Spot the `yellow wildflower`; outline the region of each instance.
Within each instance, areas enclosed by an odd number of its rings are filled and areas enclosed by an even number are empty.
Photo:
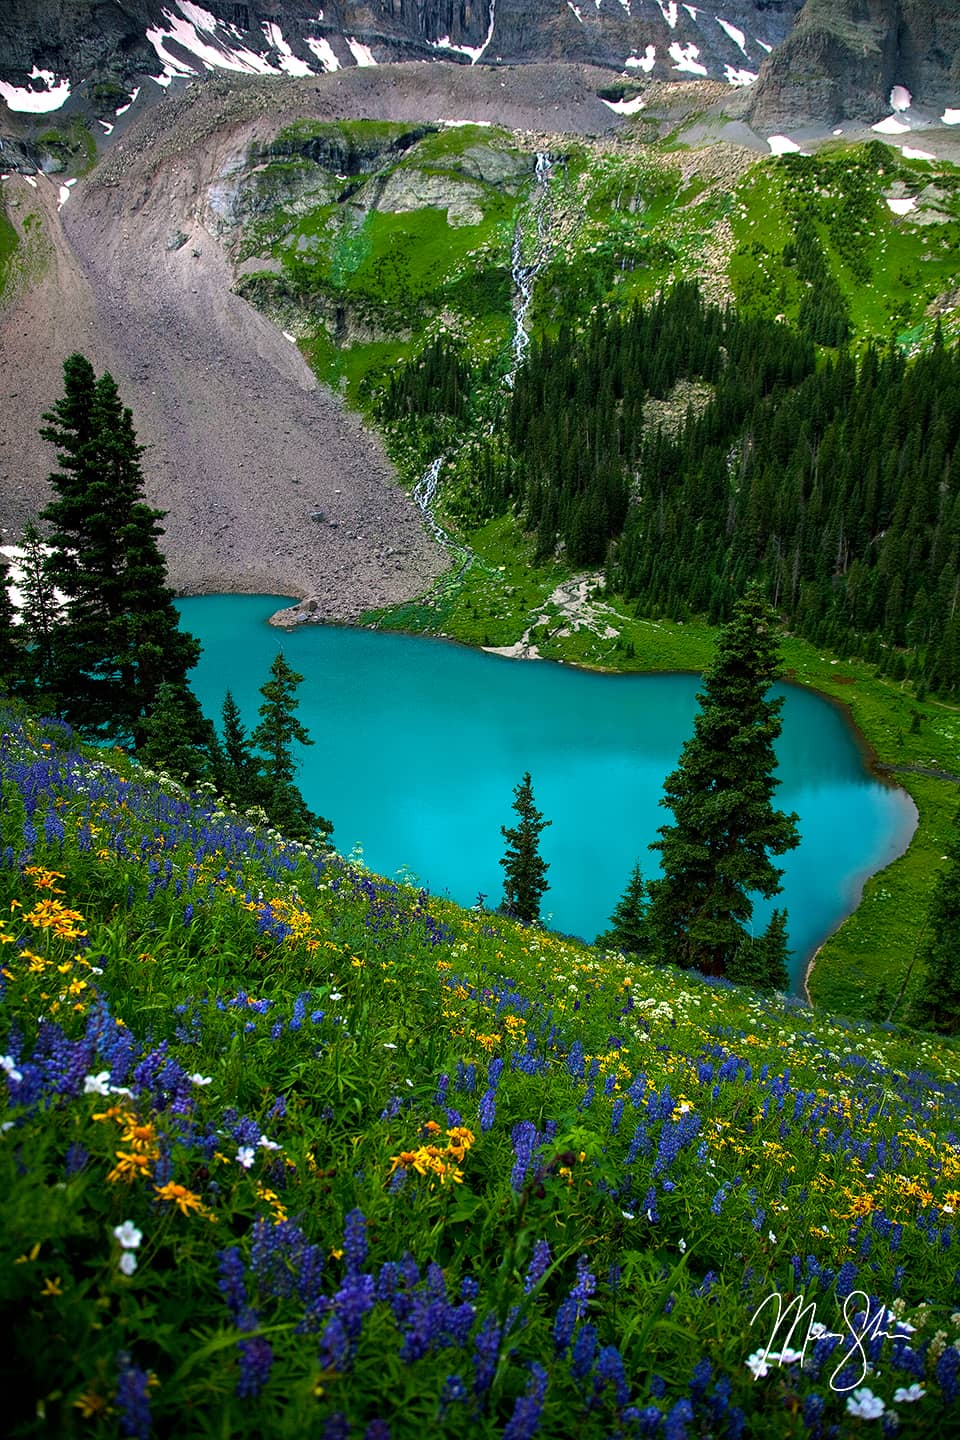
[[[183,1215],[188,1215],[192,1209],[200,1213],[205,1213],[206,1209],[200,1197],[188,1189],[175,1182],[168,1182],[165,1186],[154,1186],[158,1199],[176,1205]]]

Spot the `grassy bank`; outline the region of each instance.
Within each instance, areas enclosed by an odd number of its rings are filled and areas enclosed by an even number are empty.
[[[782,646],[785,678],[812,688],[842,706],[860,736],[870,763],[907,791],[918,808],[919,823],[907,853],[867,881],[859,907],[822,945],[809,980],[810,997],[817,1005],[852,1016],[886,1018],[895,1005],[894,1019],[901,1015],[917,975],[913,962],[932,882],[958,802],[956,783],[947,777],[957,774],[960,712],[930,698],[918,703],[911,686],[877,677],[873,666],[857,661],[842,661],[794,636],[786,636]],[[439,634],[471,644],[509,648],[526,636],[541,658],[632,673],[703,669],[713,656],[716,630],[697,617],[685,623],[637,617],[623,598],[605,595],[602,576],[587,577],[587,600],[564,611],[564,593],[576,577],[555,561],[535,565],[531,541],[519,533],[511,517],[500,517],[470,535],[475,561],[421,601],[364,617],[366,623],[418,633]]]
[[[62,726],[43,727],[0,718],[0,944],[0,1311],[8,1341],[0,1357],[11,1436],[147,1436],[520,1437],[855,1437],[882,1409],[914,1437],[941,1435],[960,1414],[955,1213],[960,1204],[960,1052],[954,1043],[846,1023],[670,969],[647,969],[486,912],[463,911],[256,828],[111,756],[78,754]],[[815,1307],[789,1338],[765,1301],[801,1294]]]

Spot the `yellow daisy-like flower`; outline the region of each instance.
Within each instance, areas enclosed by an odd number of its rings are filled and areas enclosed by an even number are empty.
[[[176,1205],[183,1215],[187,1215],[192,1211],[199,1213],[205,1213],[206,1209],[200,1197],[185,1187],[175,1182],[169,1182],[162,1186],[154,1186],[158,1200]]]

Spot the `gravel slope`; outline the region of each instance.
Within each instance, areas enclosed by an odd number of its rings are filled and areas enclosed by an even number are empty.
[[[329,391],[319,386],[294,345],[231,291],[232,271],[205,202],[207,188],[254,137],[263,137],[298,115],[400,119],[482,119],[533,132],[597,132],[614,119],[595,95],[601,72],[539,66],[504,72],[432,64],[353,70],[305,81],[212,81],[155,102],[121,137],[58,212],[58,185],[41,176],[33,188],[18,176],[4,182],[11,216],[21,229],[33,213],[26,236],[34,274],[0,318],[0,522],[7,544],[44,503],[54,452],[36,436],[42,413],[62,391],[62,361],[75,348],[115,375],[146,451],[144,466],[150,500],[167,512],[164,544],[172,583],[182,592],[262,591],[316,599],[315,618],[351,619],[370,606],[397,603],[422,591],[446,564],[409,497],[398,487],[379,440]],[[180,229],[188,243],[171,250],[169,237]]]

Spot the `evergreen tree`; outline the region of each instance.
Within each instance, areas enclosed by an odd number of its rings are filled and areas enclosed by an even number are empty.
[[[11,580],[7,559],[0,554],[0,691],[14,692],[19,688],[24,676],[24,654],[21,627],[15,622],[15,610],[10,592]]]
[[[306,840],[316,838],[318,832],[325,840],[334,828],[330,822],[310,811],[294,781],[296,769],[292,748],[294,744],[309,745],[313,743],[304,727],[294,715],[299,703],[295,692],[305,677],[289,668],[282,652],[278,652],[270,670],[271,678],[260,689],[264,702],[259,708],[260,721],[250,738],[259,751],[259,774],[256,797],[273,825],[291,838]]]
[[[51,527],[47,577],[67,599],[64,616],[53,632],[52,679],[58,707],[65,718],[88,733],[140,745],[145,737],[144,717],[153,709],[161,683],[182,685],[200,650],[196,639],[181,632],[159,545],[161,513],[145,504],[140,459],[144,449],[136,441],[130,410],[122,406],[114,380],[106,373],[98,381],[84,356],[74,353],[64,364],[65,393],[45,419],[42,437],[57,446],[60,469],[49,477],[55,496],[41,516]]]
[[[623,894],[612,914],[609,931],[597,936],[596,945],[608,949],[621,951],[626,954],[646,954],[650,948],[645,920],[647,888],[642,876],[640,862],[636,861]]]
[[[210,748],[214,738],[213,727],[203,714],[199,703],[187,684],[161,682],[152,708],[143,721],[143,737],[137,756],[146,764],[165,771],[177,780],[190,785],[205,777],[211,767]]]
[[[228,689],[225,695],[222,710],[222,740],[219,769],[216,779],[220,789],[240,809],[254,802],[255,794],[257,767],[251,743],[232,692]]]
[[[953,834],[948,846],[945,864],[936,877],[927,916],[925,936],[920,950],[923,973],[918,994],[913,1003],[911,1018],[916,1025],[949,1035],[960,1034],[960,811],[954,819]]]
[[[24,528],[20,542],[22,554],[20,562],[20,589],[22,597],[21,619],[27,644],[30,648],[30,667],[35,691],[42,695],[46,694],[51,684],[53,672],[53,650],[55,630],[62,613],[48,569],[48,557],[41,535],[35,524],[31,520]]]
[[[706,674],[693,736],[685,743],[678,768],[666,779],[662,804],[674,811],[675,824],[659,827],[662,838],[650,847],[660,851],[663,876],[650,882],[648,918],[651,933],[663,959],[713,975],[726,975],[738,951],[751,940],[745,927],[752,913],[751,892],[767,897],[779,892],[782,872],[769,858],[797,846],[796,815],[776,810],[771,801],[776,786],[774,742],[780,732],[782,700],[767,699],[767,691],[777,672],[776,617],[758,586],[751,586],[734,608],[732,619],[721,631],[715,660]]]
[[[530,773],[526,772],[514,790],[514,809],[519,817],[517,825],[511,828],[501,827],[501,833],[507,841],[507,851],[499,862],[505,871],[503,910],[509,915],[526,923],[538,921],[542,895],[549,887],[545,877],[548,865],[539,854],[539,835],[551,823],[535,808]]]
[[[765,932],[759,937],[749,936],[731,960],[727,974],[729,979],[756,989],[785,992],[789,986],[788,953],[786,922],[786,910],[774,909]]]

